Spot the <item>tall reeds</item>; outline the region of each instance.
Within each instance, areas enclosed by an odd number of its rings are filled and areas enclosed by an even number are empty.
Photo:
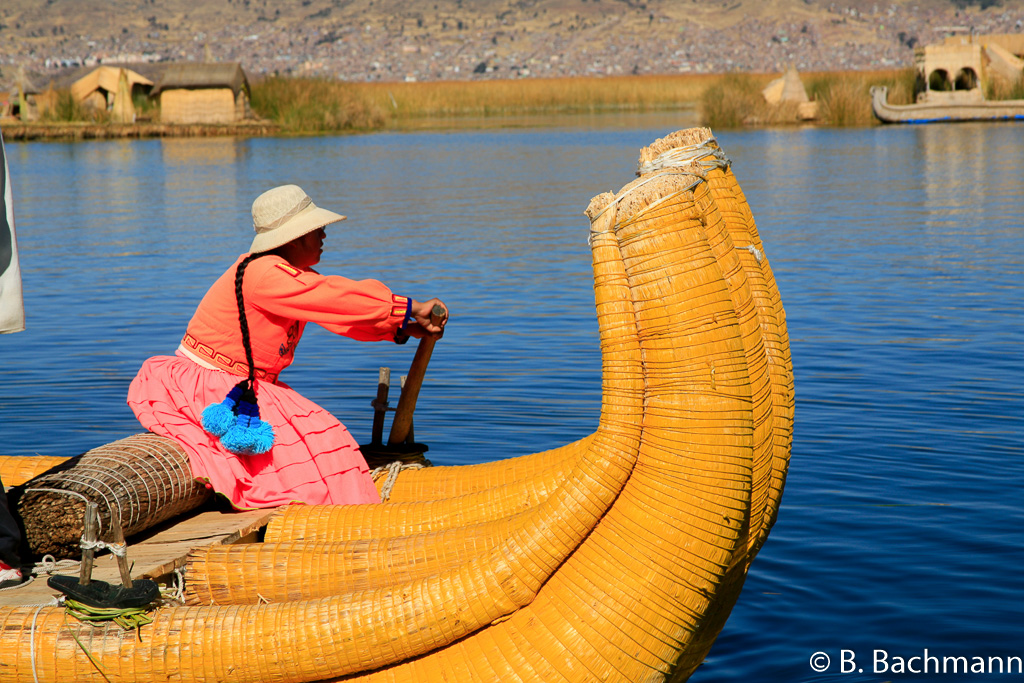
[[[877,85],[887,86],[888,90],[888,101],[893,104],[908,104],[914,102],[916,72],[913,68],[894,72],[847,72],[817,75],[808,79],[807,88],[809,97],[818,102],[818,122],[826,125],[837,126],[868,126],[876,123],[871,108],[870,87]]]
[[[699,109],[702,124],[712,128],[735,128],[754,123],[768,123],[774,111],[766,102],[761,92],[771,78],[762,74],[731,73],[723,76],[704,91],[699,103]]]
[[[251,109],[258,115],[280,126],[284,131],[294,133],[314,133],[380,129],[385,123],[385,112],[369,99],[357,87],[347,83],[317,78],[298,78],[270,77],[252,85],[250,92]]]
[[[889,101],[895,103],[908,103],[913,102],[916,72],[913,68],[896,71],[876,72],[845,72],[806,74],[803,79],[809,98],[819,104],[815,124],[837,126],[868,126],[875,123],[870,105],[870,88],[874,85],[886,85],[889,89]],[[798,124],[797,109],[794,103],[767,104],[760,91],[771,81],[772,75],[754,74],[727,74],[705,90],[700,100],[701,124],[714,128],[734,128],[744,126]]]
[[[518,79],[478,81],[459,81],[352,84],[370,101],[389,112],[395,119],[460,116],[498,116],[514,114],[574,113],[616,110],[642,111],[680,108],[697,101],[701,94],[717,77],[708,75],[666,75],[662,76],[631,76],[592,78]]]
[[[69,90],[61,90],[56,92],[53,100],[53,105],[45,108],[40,112],[40,119],[44,122],[62,123],[95,121],[100,114],[105,116],[106,112],[98,112],[94,110],[85,108],[72,97]]]
[[[1024,99],[1024,78],[1018,77],[1015,81],[1011,82],[1001,79],[991,79],[986,83],[985,92],[986,98],[990,100],[1015,100]]]

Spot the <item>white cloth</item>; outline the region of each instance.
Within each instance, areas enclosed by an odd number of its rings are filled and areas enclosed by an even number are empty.
[[[13,211],[13,200],[8,168],[1,134],[0,137],[0,154],[3,158],[3,163],[0,167],[0,216],[0,333],[18,332],[25,329],[25,324],[21,280]]]

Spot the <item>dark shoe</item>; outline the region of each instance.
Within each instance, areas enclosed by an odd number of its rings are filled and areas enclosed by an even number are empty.
[[[123,609],[128,608],[143,607],[153,602],[160,597],[159,585],[152,580],[142,579],[132,580],[133,588],[127,588],[121,585],[113,585],[104,581],[94,580],[84,586],[79,583],[79,577],[62,575],[52,575],[47,581],[48,586],[62,592],[68,597],[84,604],[95,607]]]

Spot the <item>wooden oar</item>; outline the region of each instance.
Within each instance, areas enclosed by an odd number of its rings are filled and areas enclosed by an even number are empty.
[[[413,415],[419,392],[436,339],[428,336],[421,339],[415,354],[400,397],[393,420],[388,442],[389,446],[403,443],[407,439],[412,425]],[[446,318],[448,312],[440,305],[435,303],[431,315],[431,324],[438,325]]]

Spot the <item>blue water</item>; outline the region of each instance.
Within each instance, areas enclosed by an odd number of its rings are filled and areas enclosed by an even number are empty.
[[[754,564],[733,615],[694,681],[957,681],[1007,678],[986,674],[893,674],[896,657],[1024,657],[1024,513],[1021,502],[1024,479],[1024,191],[1024,130],[1017,123],[855,129],[724,132],[719,136],[752,207],[787,310],[796,379],[797,405],[792,464],[777,526]],[[382,279],[400,294],[443,297],[453,311],[451,326],[435,351],[416,415],[416,434],[438,464],[480,462],[554,447],[593,431],[600,398],[599,363],[584,209],[592,196],[630,181],[639,148],[675,128],[689,126],[659,118],[614,125],[597,120],[560,128],[289,139],[233,139],[8,144],[28,319],[25,333],[0,336],[0,421],[3,453],[71,455],[138,430],[123,396],[139,364],[149,355],[172,353],[202,292],[249,243],[251,198],[270,185],[295,181],[320,204],[350,216],[330,232],[321,270]],[[368,437],[378,366],[404,372],[414,346],[358,344],[310,327],[285,380],[341,417],[360,440]],[[811,657],[821,651],[831,658],[827,671],[812,671]],[[875,650],[886,650],[889,671],[874,671]]]

